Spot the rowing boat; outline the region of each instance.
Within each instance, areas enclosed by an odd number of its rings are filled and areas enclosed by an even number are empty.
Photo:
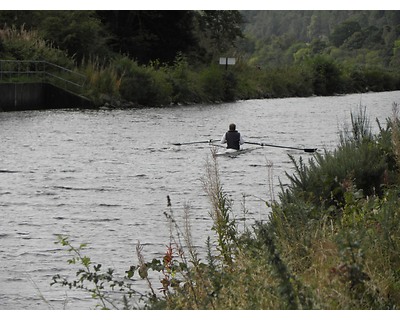
[[[238,157],[236,156],[255,150],[260,148],[248,148],[246,149],[242,149],[238,150],[234,149],[224,149],[220,151],[216,152],[216,154],[214,155],[218,156],[233,157],[231,158]]]

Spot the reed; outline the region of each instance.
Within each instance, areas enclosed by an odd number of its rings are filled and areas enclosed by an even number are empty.
[[[397,139],[392,124],[388,131],[381,129],[379,136],[371,136],[368,122],[363,115],[352,117],[352,130],[342,134],[341,145],[332,154],[316,155],[308,166],[301,162],[296,165],[296,177],[292,177],[292,185],[280,195],[281,203],[274,208],[269,227],[270,233],[276,236],[277,246],[284,252],[283,259],[301,282],[319,293],[312,296],[313,306],[325,309],[383,309],[395,307],[400,301],[391,298],[398,295],[387,288],[397,287],[382,280],[386,277],[397,283],[393,276],[398,264],[398,259],[393,256],[393,244],[397,243],[398,209],[399,200],[392,197],[398,189],[384,182],[393,181],[398,174],[396,167],[386,163],[395,151],[387,145],[395,144]],[[390,122],[398,122],[395,117]]]
[[[237,228],[229,196],[225,193],[220,179],[217,159],[214,152],[206,161],[203,183],[204,189],[210,200],[210,216],[213,222],[214,237],[209,237],[206,242],[207,252],[206,261],[201,261],[193,245],[190,225],[189,206],[184,207],[183,228],[177,221],[169,198],[166,213],[170,235],[165,254],[162,259],[146,262],[139,247],[139,266],[131,266],[123,280],[116,281],[112,272],[101,273],[101,266],[92,264],[63,238],[61,243],[78,256],[70,261],[82,262],[85,268],[77,274],[78,281],[69,281],[59,277],[54,277],[54,283],[79,289],[91,288],[95,298],[104,299],[108,297],[103,290],[106,286],[122,290],[124,307],[134,305],[126,300],[134,294],[135,276],[149,283],[150,294],[141,297],[145,302],[145,307],[155,309],[380,309],[398,309],[400,304],[400,259],[398,253],[400,246],[400,205],[398,184],[385,184],[398,178],[398,165],[385,165],[386,175],[395,177],[378,181],[382,183],[381,190],[368,193],[360,188],[359,178],[368,173],[373,164],[384,162],[397,157],[398,133],[398,119],[395,112],[388,126],[375,136],[361,129],[358,118],[353,117],[357,126],[333,154],[316,155],[308,166],[301,162],[296,167],[297,176],[293,178],[290,186],[279,194],[280,201],[270,201],[271,212],[267,222],[259,222],[242,232]],[[342,158],[361,159],[370,157],[365,150],[372,152],[373,156],[369,161],[358,162],[362,175],[355,175],[353,161]],[[158,294],[148,275],[150,271],[161,274],[161,284]],[[104,287],[89,287],[85,283],[95,280]],[[324,193],[318,193],[323,186],[317,177],[327,184]],[[340,187],[340,198],[332,191]],[[336,179],[328,179],[323,175],[335,175]]]
[[[45,60],[72,70],[75,66],[74,60],[68,56],[67,52],[55,47],[53,43],[42,38],[36,30],[27,30],[23,24],[19,29],[14,26],[3,26],[0,30],[0,37],[1,51],[0,56],[2,59],[17,60],[36,60],[40,61]]]
[[[390,119],[391,135],[391,142],[392,144],[394,157],[396,162],[397,168],[400,168],[400,125],[398,103],[393,103],[392,108],[392,116]]]
[[[101,104],[105,102],[109,102],[116,99],[120,96],[119,92],[121,84],[123,78],[123,74],[118,73],[115,66],[111,63],[104,60],[102,61],[99,57],[95,57],[86,61],[83,59],[81,64],[81,68],[83,68],[83,72],[86,76],[87,80],[86,87],[87,94],[98,104]]]

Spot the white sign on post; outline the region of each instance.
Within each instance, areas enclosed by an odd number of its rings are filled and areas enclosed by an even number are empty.
[[[234,65],[236,61],[236,59],[234,58],[220,57],[219,64],[224,65]]]

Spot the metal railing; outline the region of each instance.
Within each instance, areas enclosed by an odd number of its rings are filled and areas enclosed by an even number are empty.
[[[0,60],[0,83],[34,82],[36,81],[47,82],[70,91],[81,93],[86,83],[86,76],[82,74],[46,61],[24,60]]]

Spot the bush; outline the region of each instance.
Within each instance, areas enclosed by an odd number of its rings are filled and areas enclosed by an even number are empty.
[[[197,75],[191,70],[186,58],[182,55],[178,55],[175,60],[173,67],[165,67],[164,69],[168,76],[168,80],[171,84],[172,88],[172,95],[171,99],[173,103],[197,103],[202,102],[203,97],[201,95],[198,84]]]
[[[37,31],[28,31],[22,26],[20,29],[7,27],[0,29],[0,42],[2,45],[1,55],[2,59],[17,60],[43,60],[71,69],[75,68],[75,63],[73,59],[69,57],[66,52],[55,47],[53,44],[46,41],[40,37]]]
[[[112,268],[105,272],[100,264],[95,264],[82,253],[84,246],[75,249],[65,237],[60,237],[59,242],[75,255],[67,262],[81,265],[75,279],[69,280],[58,275],[53,277],[53,283],[86,291],[99,301],[99,306],[103,308],[135,308],[133,296],[138,294],[133,286],[140,278],[149,284],[149,293],[141,296],[146,308],[179,309],[353,309],[398,309],[400,302],[400,259],[398,253],[400,242],[400,203],[398,186],[380,186],[379,193],[374,190],[376,179],[372,182],[373,187],[367,185],[368,168],[374,167],[379,176],[382,168],[391,167],[383,164],[382,159],[389,159],[385,153],[389,152],[399,162],[399,121],[396,117],[378,137],[371,135],[368,122],[364,113],[358,116],[352,116],[352,129],[341,134],[341,145],[336,152],[319,156],[309,167],[300,163],[289,189],[280,194],[281,203],[273,201],[268,223],[256,223],[253,227],[253,232],[246,228],[241,234],[232,211],[232,201],[224,191],[219,178],[218,162],[216,156],[206,163],[206,175],[202,183],[211,203],[210,215],[212,219],[215,238],[207,240],[207,262],[201,262],[191,241],[188,207],[184,208],[185,219],[183,228],[177,224],[168,198],[169,209],[164,213],[169,222],[171,234],[165,255],[160,259],[145,262],[140,244],[136,247],[140,264],[128,268],[123,279],[115,277]],[[148,274],[159,271],[161,285],[159,295],[153,288]],[[123,293],[124,298],[118,303],[111,299],[113,289]],[[398,171],[387,172],[398,177]],[[341,189],[334,194],[335,187]]]
[[[314,158],[310,159],[307,167],[300,158],[299,164],[292,158],[297,172],[293,175],[288,175],[291,185],[286,193],[282,193],[281,202],[288,203],[294,198],[301,197],[307,201],[311,201],[316,204],[328,207],[332,205],[341,206],[344,200],[344,195],[347,190],[354,189],[366,196],[382,194],[383,190],[382,186],[388,174],[387,154],[382,152],[382,146],[377,141],[384,143],[383,141],[373,137],[370,131],[369,123],[364,112],[360,110],[360,115],[356,116],[352,115],[352,130],[343,133],[341,137],[341,145],[332,153],[316,154]]]
[[[400,300],[398,271],[400,263],[395,247],[400,243],[400,239],[397,235],[400,227],[398,187],[388,185],[388,181],[398,179],[397,165],[386,163],[394,157],[397,152],[399,124],[396,116],[378,136],[372,136],[369,130],[369,123],[362,112],[359,116],[352,116],[352,130],[341,134],[341,146],[331,154],[316,155],[316,159],[307,166],[301,162],[295,166],[297,174],[293,176],[290,188],[280,193],[281,204],[274,203],[268,224],[258,225],[256,230],[265,230],[262,237],[270,237],[281,254],[280,259],[285,263],[286,269],[304,286],[298,288],[311,288],[318,291],[318,295],[309,295],[306,301],[312,300],[313,308],[332,309],[397,309]]]
[[[172,88],[171,84],[167,81],[166,74],[155,66],[141,67],[135,62],[124,59],[119,64],[118,69],[120,69],[123,75],[120,90],[121,97],[126,100],[144,106],[159,106],[171,104]]]
[[[312,71],[313,77],[313,90],[314,94],[324,96],[342,92],[341,83],[341,73],[339,69],[334,60],[326,56],[318,55],[309,61],[309,65]]]
[[[242,100],[259,98],[263,98],[263,93],[261,89],[260,81],[259,79],[263,72],[260,69],[244,63],[238,62],[234,67],[235,76],[237,81],[236,92],[236,98]]]
[[[120,76],[112,63],[100,62],[98,58],[96,59],[92,59],[87,62],[83,60],[81,62],[81,68],[83,69],[88,81],[87,86],[87,93],[96,103],[101,104],[105,100],[113,98],[119,97],[119,93],[121,82],[121,74]]]
[[[387,91],[394,90],[398,89],[396,82],[396,77],[392,74],[388,72],[382,70],[374,69],[367,69],[365,72],[365,77],[367,86],[370,91],[377,91],[375,92],[383,91]]]
[[[208,100],[214,102],[223,101],[224,95],[224,85],[223,70],[220,66],[216,65],[211,65],[211,66],[201,71],[199,77],[199,81],[200,87],[203,93],[203,96]]]

